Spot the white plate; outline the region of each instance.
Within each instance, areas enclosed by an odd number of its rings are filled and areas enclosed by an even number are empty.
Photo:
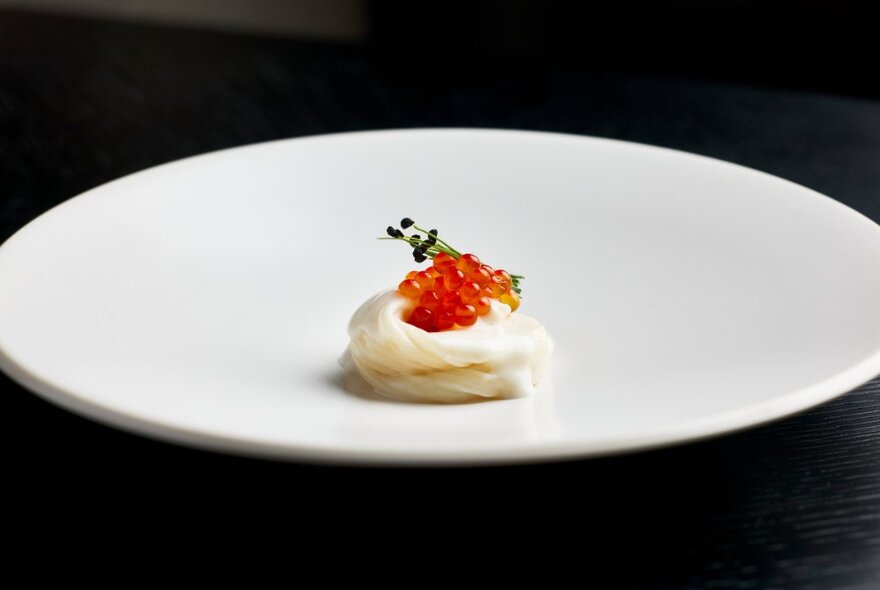
[[[413,130],[335,135],[268,143],[191,158],[123,178],[68,201],[28,225],[0,248],[0,365],[12,378],[60,405],[110,424],[157,437],[208,448],[294,459],[389,463],[467,463],[548,459],[640,449],[724,432],[788,415],[841,394],[880,372],[880,233],[877,225],[835,201],[785,180],[712,159],[631,143],[554,134],[483,130]],[[394,286],[414,265],[404,245],[373,239],[405,215],[436,228],[457,246],[525,276],[523,312],[542,320],[557,343],[551,385],[532,398],[458,406],[404,404],[355,396],[342,390],[337,360],[347,343],[346,322],[359,303],[379,290]]]

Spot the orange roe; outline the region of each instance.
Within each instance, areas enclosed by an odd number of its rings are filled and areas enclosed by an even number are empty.
[[[440,252],[434,257],[433,262],[433,267],[442,274],[446,269],[451,268],[455,268],[456,264],[456,259],[449,255],[443,252]]]
[[[471,326],[491,310],[491,300],[495,299],[510,306],[513,312],[520,306],[520,296],[513,289],[513,280],[507,272],[484,264],[474,254],[465,254],[457,259],[441,251],[434,257],[432,266],[423,271],[410,271],[398,287],[398,292],[414,304],[406,320],[410,324],[430,332],[444,331]]]
[[[487,314],[491,309],[491,303],[489,298],[485,297],[481,297],[473,304],[479,317]]]

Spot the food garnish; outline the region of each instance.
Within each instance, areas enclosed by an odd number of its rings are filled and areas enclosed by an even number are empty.
[[[416,225],[411,218],[402,218],[400,228],[422,232],[408,235],[400,229],[388,225],[386,237],[379,238],[405,242],[411,247],[414,260],[418,263],[431,259],[432,264],[424,270],[411,270],[398,286],[398,292],[415,303],[406,320],[410,324],[430,332],[445,331],[474,325],[480,317],[490,312],[492,299],[505,303],[513,312],[520,306],[521,288],[520,283],[525,277],[486,265],[474,254],[461,252],[439,237],[437,229],[426,230]]]

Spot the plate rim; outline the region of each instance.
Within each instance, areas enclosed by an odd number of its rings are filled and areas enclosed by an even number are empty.
[[[595,441],[550,441],[437,451],[421,449],[360,449],[351,446],[284,444],[240,438],[199,429],[176,426],[124,412],[96,402],[83,395],[51,384],[21,365],[2,346],[0,341],[0,369],[23,388],[62,408],[105,425],[138,435],[195,448],[244,456],[313,463],[377,466],[469,466],[528,463],[583,459],[663,448],[720,436],[773,422],[796,414],[848,393],[880,374],[880,349],[844,370],[826,379],[778,396],[729,411],[654,429],[647,435],[611,437],[599,444]],[[792,185],[846,214],[855,222],[870,224],[872,231],[880,231],[880,224],[841,202],[803,185],[757,169],[701,154],[639,142],[580,134],[483,127],[415,127],[409,128],[368,130],[300,136],[253,143],[201,153],[142,169],[101,184],[69,198],[43,212],[16,231],[0,245],[0,256],[6,247],[36,222],[70,204],[120,182],[167,167],[185,164],[192,160],[240,150],[264,149],[280,143],[333,140],[353,136],[404,134],[498,134],[528,136],[549,136],[559,139],[621,145],[645,151],[662,151],[736,168],[774,182]]]

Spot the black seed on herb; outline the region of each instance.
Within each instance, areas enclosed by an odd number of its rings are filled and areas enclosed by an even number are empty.
[[[413,255],[414,260],[419,263],[424,262],[427,258],[423,253],[419,252],[414,252]]]
[[[406,229],[413,225],[414,221],[411,219],[407,217],[406,217],[401,220],[400,224],[402,228]]]
[[[421,238],[420,234],[414,234],[410,237],[416,240],[420,240]]]
[[[388,226],[386,230],[387,234],[391,237],[397,237],[397,232],[400,230],[397,230],[391,226]]]
[[[431,229],[430,231],[429,229],[429,234],[435,238],[438,236],[438,230],[436,229]]]
[[[404,237],[404,233],[399,229],[395,229],[395,237],[401,238]]]
[[[429,236],[424,242],[425,244],[432,245],[436,244],[437,238],[433,236]]]

